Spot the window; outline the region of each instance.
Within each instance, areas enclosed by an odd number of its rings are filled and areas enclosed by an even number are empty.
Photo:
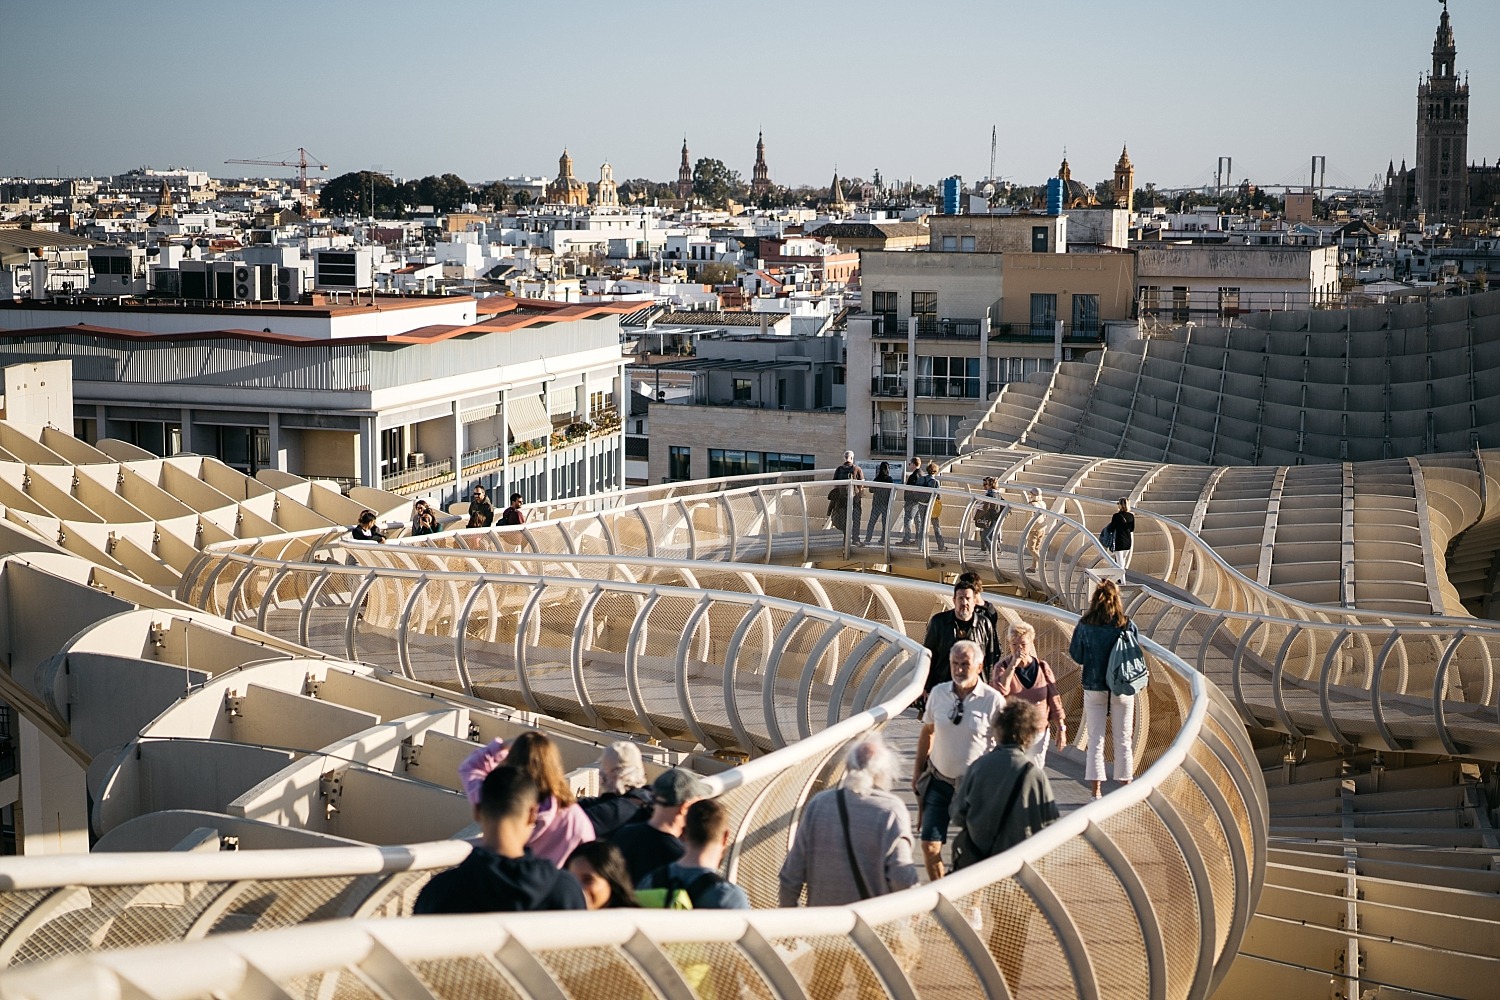
[[[1047,253],[1049,248],[1048,227],[1044,226],[1034,226],[1032,229],[1032,252],[1037,253]]]
[[[1240,306],[1240,287],[1220,287],[1218,291],[1219,297],[1219,307],[1221,315],[1230,316],[1238,314]]]
[[[917,454],[936,456],[950,456],[956,454],[955,436],[963,417],[956,415],[926,414],[916,414],[913,419],[914,439],[914,448]]]
[[[1174,286],[1172,290],[1172,323],[1186,323],[1189,318],[1189,289],[1185,286]]]
[[[957,241],[957,237],[952,235],[945,235],[942,237],[941,248],[942,251],[951,252],[956,251],[958,246]]]
[[[1052,293],[1033,293],[1030,297],[1030,336],[1051,338],[1054,334],[1057,317],[1057,295]]]
[[[752,395],[752,380],[736,378],[732,380],[733,387],[732,392],[732,399],[738,403],[751,401]]]
[[[1160,287],[1148,285],[1140,287],[1140,307],[1143,312],[1153,312],[1159,308]]]
[[[1098,337],[1100,331],[1099,308],[1099,298],[1097,294],[1074,294],[1072,298],[1072,317],[1073,335],[1078,336]]]
[[[668,481],[690,480],[692,476],[691,467],[691,448],[684,446],[670,446],[669,453]]]
[[[967,252],[971,253],[975,251],[976,247],[975,242],[975,237],[971,235],[967,235],[961,237],[961,248],[962,252]]]
[[[800,454],[765,452],[763,463],[764,471],[768,473],[785,472],[810,471],[814,469],[814,455]]]
[[[911,295],[911,304],[912,314],[918,321],[918,333],[932,333],[936,331],[937,310],[937,293],[933,291],[913,291]]]
[[[708,476],[712,478],[729,477],[753,474],[762,472],[762,452],[727,449],[708,449]]]
[[[872,298],[872,312],[881,319],[881,326],[877,333],[888,337],[900,335],[897,316],[898,308],[898,293],[893,291],[874,291]]]
[[[916,392],[919,396],[950,398],[979,398],[980,358],[971,357],[919,356]]]
[[[386,429],[380,432],[380,471],[382,476],[393,475],[405,469],[405,427],[395,427]]]

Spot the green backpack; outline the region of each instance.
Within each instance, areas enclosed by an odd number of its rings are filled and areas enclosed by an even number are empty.
[[[665,865],[649,873],[643,881],[653,883],[651,888],[637,888],[635,895],[640,907],[685,910],[694,909],[693,900],[701,895],[706,889],[724,881],[716,872],[705,872],[684,886],[670,874],[670,865]]]

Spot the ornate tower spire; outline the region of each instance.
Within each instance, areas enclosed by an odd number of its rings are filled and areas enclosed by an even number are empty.
[[[1133,204],[1135,185],[1135,171],[1128,155],[1128,149],[1122,145],[1122,153],[1114,169],[1114,179],[1113,184],[1116,207],[1133,211]]]
[[[1432,73],[1419,84],[1417,117],[1416,194],[1433,221],[1458,221],[1466,213],[1469,197],[1467,146],[1469,116],[1468,106],[1469,88],[1456,74],[1456,44],[1451,18],[1445,1],[1437,29],[1432,52]]]
[[[831,207],[846,207],[847,203],[844,196],[841,183],[835,167],[830,187],[830,192],[829,199]]]
[[[771,185],[768,168],[765,158],[765,147],[763,139],[763,131],[758,136],[756,147],[756,158],[752,173],[751,192],[752,196],[759,196],[769,191]]]
[[[685,201],[692,197],[693,189],[693,172],[690,164],[688,143],[685,135],[681,151],[681,160],[679,169],[677,189],[678,197]]]

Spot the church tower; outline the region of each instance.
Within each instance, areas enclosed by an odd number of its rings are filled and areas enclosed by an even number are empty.
[[[1129,158],[1127,148],[1122,145],[1122,153],[1114,169],[1113,189],[1115,201],[1115,207],[1120,208],[1133,212],[1133,203],[1135,187],[1135,170]]]
[[[1445,0],[1432,52],[1432,71],[1418,87],[1416,181],[1417,195],[1432,221],[1459,221],[1468,209],[1467,143],[1469,118],[1468,111],[1469,87],[1456,74],[1456,44],[1447,5]]]
[[[830,187],[829,204],[829,209],[847,210],[848,204],[844,196],[842,184],[835,168]]]
[[[679,170],[677,188],[678,197],[685,201],[691,199],[693,192],[693,173],[689,158],[689,150],[685,136],[681,151],[681,160]]]
[[[769,191],[771,187],[768,168],[765,158],[765,149],[762,132],[758,134],[758,139],[756,147],[756,158],[752,173],[751,192],[752,197],[760,197]]]

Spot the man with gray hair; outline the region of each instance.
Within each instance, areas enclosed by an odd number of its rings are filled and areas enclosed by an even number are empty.
[[[833,477],[836,482],[850,481],[848,486],[834,486],[831,491],[829,513],[833,527],[840,531],[848,531],[855,545],[863,544],[858,540],[859,526],[862,522],[862,499],[866,488],[858,484],[864,479],[863,470],[856,464],[854,452],[845,450],[841,464],[835,468]],[[849,516],[852,509],[852,522]]]
[[[879,733],[870,733],[854,744],[846,754],[845,773],[838,788],[826,790],[813,797],[803,810],[791,848],[780,871],[779,906],[797,906],[805,886],[808,906],[841,905],[911,887],[918,881],[908,808],[889,790],[898,770],[896,758]]]
[[[995,746],[991,722],[1005,703],[1005,698],[981,678],[985,655],[983,647],[966,638],[954,644],[949,655],[951,679],[933,687],[927,699],[917,746],[912,784],[921,806],[921,845],[924,863],[930,880],[940,879],[945,873],[940,853],[948,837],[950,810],[956,787],[971,764]]]
[[[604,838],[628,823],[645,821],[651,817],[652,793],[647,784],[639,747],[630,741],[618,740],[606,747],[599,760],[601,796],[579,798],[578,803],[593,824],[596,837]]]

